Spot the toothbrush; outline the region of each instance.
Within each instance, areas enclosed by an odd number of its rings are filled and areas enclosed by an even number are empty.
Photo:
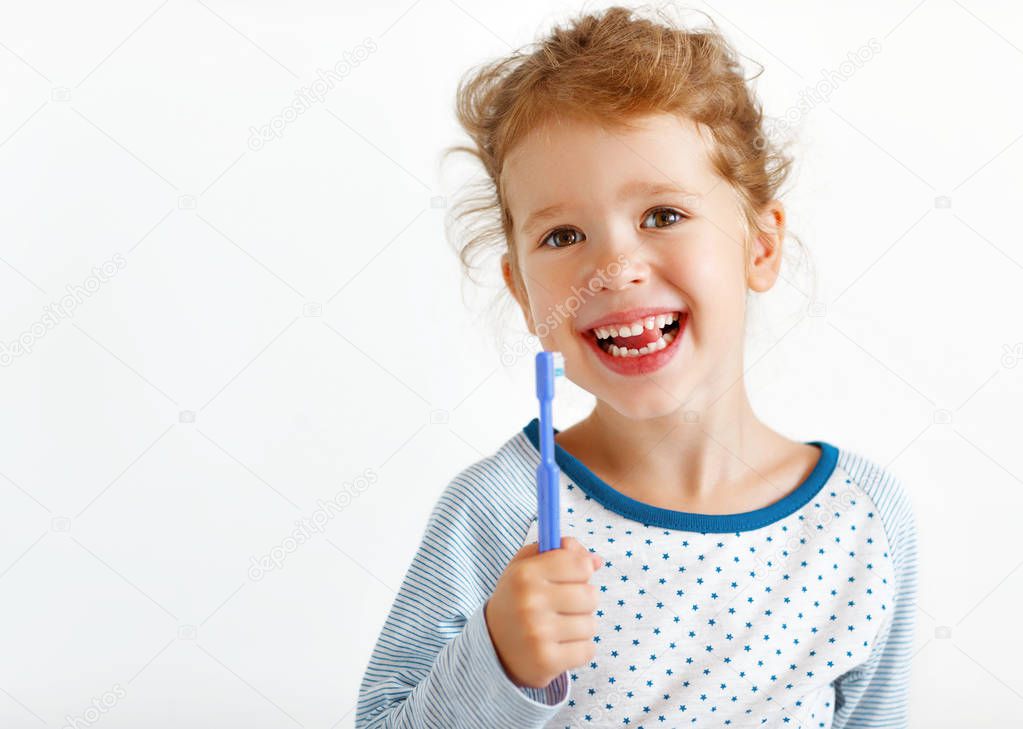
[[[558,352],[542,351],[536,354],[536,389],[539,402],[539,435],[541,459],[536,474],[538,509],[538,537],[539,551],[543,552],[560,547],[559,495],[560,473],[555,460],[555,449],[551,405],[554,396],[556,379],[565,376],[563,355]]]

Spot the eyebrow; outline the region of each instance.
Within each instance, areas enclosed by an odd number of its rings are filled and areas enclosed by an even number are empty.
[[[639,180],[634,180],[625,183],[619,189],[617,197],[619,200],[638,196],[650,196],[668,193],[674,193],[686,195],[692,194],[670,183],[657,183]],[[522,227],[522,231],[530,231],[540,223],[546,220],[560,215],[568,206],[562,203],[557,203],[535,211],[528,215]]]

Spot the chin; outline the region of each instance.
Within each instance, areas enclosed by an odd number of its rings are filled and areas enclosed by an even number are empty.
[[[616,397],[612,395],[599,398],[623,417],[632,420],[639,421],[657,419],[672,416],[685,409],[683,401],[672,394],[670,394],[653,383],[649,383],[651,388],[651,392],[638,397]]]

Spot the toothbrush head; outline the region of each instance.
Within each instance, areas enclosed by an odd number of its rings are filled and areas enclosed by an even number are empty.
[[[553,365],[555,378],[561,377],[565,377],[564,360],[563,355],[559,352],[552,352]]]

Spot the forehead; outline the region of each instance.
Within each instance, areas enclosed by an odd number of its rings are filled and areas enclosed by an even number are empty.
[[[610,201],[620,190],[624,182],[646,182],[652,185],[669,185],[698,195],[714,187],[717,177],[709,160],[710,139],[705,130],[686,118],[673,114],[656,114],[634,120],[632,129],[606,128],[590,122],[561,119],[549,122],[533,130],[509,151],[501,172],[501,182],[505,200],[517,228],[533,211],[561,203],[572,204],[584,200]]]

